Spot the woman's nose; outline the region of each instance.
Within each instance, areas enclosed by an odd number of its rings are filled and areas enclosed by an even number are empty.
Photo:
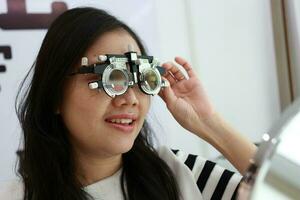
[[[116,106],[128,105],[132,105],[134,106],[138,104],[137,92],[136,89],[129,87],[125,93],[121,95],[117,96],[114,98],[114,102]]]

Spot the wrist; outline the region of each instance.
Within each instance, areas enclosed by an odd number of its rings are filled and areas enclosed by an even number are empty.
[[[229,144],[227,143],[231,141],[227,141],[235,134],[236,134],[236,131],[231,128],[223,119],[220,115],[220,114],[216,112],[214,113],[208,117],[202,119],[198,124],[196,134],[197,135],[213,146],[219,150],[221,149],[219,148],[224,148],[224,145]]]
[[[213,113],[210,115],[202,116],[197,124],[196,129],[196,135],[197,135],[202,138],[206,140],[210,140],[213,135],[215,134],[218,129],[219,125],[219,114],[217,113]]]
[[[217,149],[221,153],[224,155],[226,159],[230,161],[240,172],[242,174],[245,172],[248,166],[250,158],[252,158],[255,153],[256,149],[255,145],[225,122],[220,115],[216,113],[212,116],[204,120],[199,123],[197,134],[201,135],[202,138]]]

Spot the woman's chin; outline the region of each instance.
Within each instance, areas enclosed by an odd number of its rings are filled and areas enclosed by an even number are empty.
[[[122,154],[127,152],[131,150],[134,144],[134,141],[121,141],[116,144],[111,145],[110,150],[112,153],[113,154]]]
[[[127,144],[122,146],[120,150],[122,154],[123,153],[126,153],[132,149],[134,143],[130,143],[132,144]]]

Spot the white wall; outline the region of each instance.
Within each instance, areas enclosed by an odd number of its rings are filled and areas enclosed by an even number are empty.
[[[177,0],[170,2],[157,0],[156,4],[159,42],[161,53],[160,57],[167,60],[171,59],[176,55],[182,55],[188,58],[196,69],[211,99],[221,114],[235,127],[253,141],[260,141],[260,136],[269,129],[273,121],[278,118],[280,113],[276,70],[273,40],[270,5],[268,0],[226,0],[193,0],[183,1]],[[189,150],[197,150],[196,145],[200,141],[193,137],[189,137],[184,133],[177,135],[173,132],[179,128],[166,122],[165,128],[169,131],[170,142],[172,146],[177,146]],[[197,147],[201,146],[201,153],[208,157],[217,155],[210,147],[200,142]]]
[[[111,1],[105,0],[84,1],[84,5],[96,5],[109,10],[135,28],[144,40],[151,54],[157,56],[162,62],[173,59],[176,55],[180,55],[190,60],[200,77],[211,99],[221,114],[235,127],[254,141],[259,141],[260,135],[268,130],[271,124],[279,116],[279,107],[271,22],[269,5],[266,0],[229,0],[225,1],[221,0],[190,0],[186,1],[178,0],[169,1],[165,0],[143,0]],[[13,108],[13,103],[16,89],[15,88],[34,59],[45,31],[4,31],[0,29],[0,45],[9,42],[13,47],[14,60],[4,62],[9,66],[7,73],[0,75],[0,83],[3,87],[0,96],[0,121],[1,125],[0,134],[0,181],[14,177],[13,169],[15,157],[14,153],[17,148],[19,139],[19,130]],[[155,97],[149,117],[161,143],[165,143],[175,148],[179,148],[188,152],[200,154],[207,157],[215,156],[216,152],[194,135],[189,133],[179,126],[166,110],[164,104],[160,99]],[[27,9],[31,12],[50,12],[50,1],[38,1],[30,0],[27,5]],[[66,1],[69,7],[83,5],[82,1],[73,1]],[[6,12],[5,0],[0,0],[0,14]],[[0,63],[5,60],[0,56]],[[30,39],[33,35],[35,40]],[[157,120],[162,125],[158,125]],[[14,89],[9,90],[5,87]],[[28,55],[24,55],[25,51]]]

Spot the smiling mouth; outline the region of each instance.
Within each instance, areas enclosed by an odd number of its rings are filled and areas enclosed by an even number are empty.
[[[106,122],[111,123],[123,125],[129,125],[134,124],[132,123],[136,120],[130,119],[109,119],[111,120],[106,120]]]
[[[122,132],[131,133],[135,129],[137,122],[138,118],[137,114],[119,113],[121,114],[117,114],[111,115],[106,118],[105,117],[105,122],[107,122],[110,127],[114,129]]]
[[[127,119],[125,120],[105,120],[111,127],[122,132],[127,133],[131,133],[134,129],[136,120]]]

